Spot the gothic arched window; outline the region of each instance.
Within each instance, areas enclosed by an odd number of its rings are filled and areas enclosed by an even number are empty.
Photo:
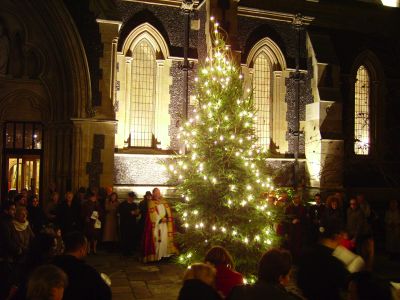
[[[131,140],[130,145],[134,147],[151,147],[154,133],[155,113],[155,98],[156,90],[155,86],[156,80],[156,68],[157,68],[155,52],[151,44],[146,39],[142,39],[135,47],[133,50],[132,55],[130,102],[129,123],[129,129]]]
[[[355,86],[355,92],[354,115],[354,151],[356,155],[368,155],[370,151],[370,88],[371,84],[370,75],[368,70],[365,65],[361,65],[357,70]]]
[[[254,59],[253,72],[253,91],[254,101],[255,107],[257,111],[257,119],[255,123],[255,130],[258,137],[258,141],[259,145],[268,148],[270,143],[271,137],[271,124],[270,120],[271,108],[271,80],[272,76],[271,63],[268,57],[264,52],[260,52]]]

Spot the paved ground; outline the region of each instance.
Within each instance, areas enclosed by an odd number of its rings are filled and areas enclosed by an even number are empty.
[[[138,261],[138,259],[133,257],[126,258],[116,254],[110,254],[102,252],[97,255],[88,257],[87,262],[93,266],[100,272],[106,273],[111,278],[112,284],[113,300],[151,299],[176,300],[182,283],[182,278],[184,271],[184,267],[169,263],[162,263],[144,264]],[[374,266],[374,273],[381,279],[400,282],[400,261],[390,261],[385,255],[377,255]],[[293,282],[289,287],[294,293],[297,289]]]
[[[89,256],[86,261],[100,272],[106,273],[111,279],[112,285],[113,300],[149,299],[176,300],[181,286],[184,269],[180,266],[170,263],[145,264],[138,262],[138,259],[131,257],[127,258],[116,254],[110,254],[103,252],[95,256]]]

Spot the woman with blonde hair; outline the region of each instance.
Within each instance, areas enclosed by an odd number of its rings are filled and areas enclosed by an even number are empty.
[[[218,292],[214,289],[215,283],[216,270],[212,265],[203,263],[195,263],[188,267],[185,273],[183,278],[184,282],[182,287],[179,293],[178,300],[218,300],[222,299]]]
[[[213,246],[207,253],[205,258],[205,262],[210,263],[216,268],[216,289],[222,293],[225,297],[229,294],[233,287],[243,284],[243,275],[235,271],[234,266],[233,260],[229,252],[224,248],[220,246]]]

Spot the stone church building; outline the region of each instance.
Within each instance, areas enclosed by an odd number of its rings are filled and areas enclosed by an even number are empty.
[[[0,97],[1,197],[5,198],[8,192],[18,192],[25,187],[46,198],[49,190],[76,190],[80,187],[101,187],[112,186],[118,191],[134,190],[141,194],[155,186],[169,189],[166,175],[160,163],[182,148],[177,136],[181,124],[196,104],[192,95],[197,68],[204,62],[210,47],[211,15],[216,18],[229,37],[228,43],[241,67],[246,86],[253,89],[257,113],[256,131],[263,146],[269,149],[271,155],[266,163],[275,173],[277,183],[284,186],[301,185],[310,190],[366,190],[377,197],[383,192],[393,192],[400,184],[400,8],[382,5],[381,1],[331,0],[39,0],[0,0]]]

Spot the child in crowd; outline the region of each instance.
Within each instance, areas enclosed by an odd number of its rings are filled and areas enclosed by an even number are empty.
[[[184,283],[179,293],[178,300],[218,300],[222,299],[221,297],[215,289],[215,284],[216,270],[212,265],[203,263],[195,263],[188,267],[184,275]]]

